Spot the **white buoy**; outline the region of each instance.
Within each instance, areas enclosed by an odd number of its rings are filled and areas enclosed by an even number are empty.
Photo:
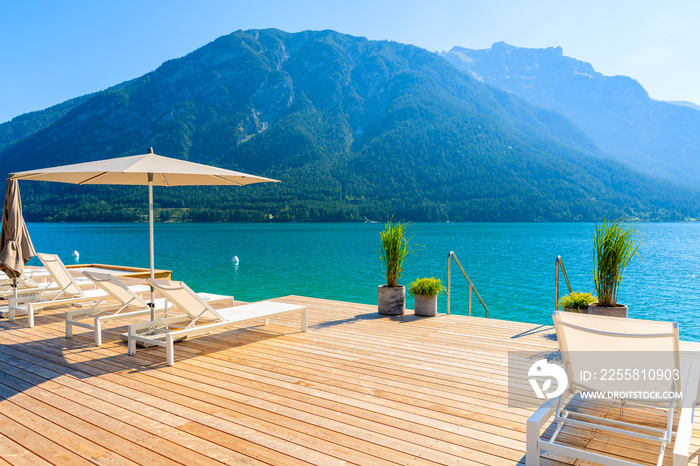
[[[79,258],[79,252],[76,250],[74,250],[72,254],[73,257],[77,259]]]
[[[235,254],[232,259],[232,262],[235,264],[239,264],[239,259]]]

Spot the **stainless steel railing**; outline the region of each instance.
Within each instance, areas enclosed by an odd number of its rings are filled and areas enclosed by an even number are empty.
[[[555,285],[556,290],[555,293],[555,310],[558,309],[559,297],[559,275],[560,267],[563,274],[570,295],[572,292],[572,290],[561,256],[557,256],[556,260]]]
[[[475,293],[486,313],[486,319],[489,312],[488,308],[474,286],[471,280],[465,271],[454,252],[450,251],[447,260],[447,314],[450,315],[450,305],[451,273],[451,261],[453,258],[456,263],[469,284],[469,316],[471,316],[472,308],[472,292]]]

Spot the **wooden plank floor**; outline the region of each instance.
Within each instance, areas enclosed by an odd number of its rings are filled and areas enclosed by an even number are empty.
[[[26,317],[12,323],[0,319],[0,464],[219,464],[453,464],[497,465],[525,463],[525,424],[533,409],[508,407],[507,392],[516,397],[530,387],[507,385],[508,352],[525,351],[553,354],[557,347],[551,327],[454,315],[429,318],[379,316],[373,306],[287,295],[276,301],[308,305],[310,332],[298,332],[298,316],[291,315],[273,319],[269,327],[247,326],[191,339],[176,345],[176,365],[166,367],[164,348],[139,349],[136,356],[128,356],[119,335],[125,328],[126,322],[107,322],[103,346],[94,348],[92,334],[76,327],[74,339],[65,339],[62,309],[46,310],[37,316],[35,328],[26,328]],[[653,460],[655,446],[630,443],[614,435],[573,430],[564,432],[562,439],[589,449],[610,452],[642,462]],[[658,422],[657,415],[625,408],[625,416],[651,423]],[[619,418],[619,407],[586,405],[585,409]],[[565,458],[545,457],[541,464],[573,464]],[[691,452],[700,449],[700,430],[695,430]],[[668,452],[665,464],[672,464]]]

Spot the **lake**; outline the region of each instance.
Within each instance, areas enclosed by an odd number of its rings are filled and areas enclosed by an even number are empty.
[[[240,301],[254,301],[292,294],[377,305],[377,287],[384,279],[378,253],[380,224],[183,224],[168,223],[155,225],[155,267],[173,271],[173,278],[184,281],[197,291],[232,294]],[[579,223],[497,224],[411,224],[409,231],[413,243],[421,246],[407,259],[401,285],[417,278],[435,276],[447,282],[447,259],[449,251],[454,251],[489,308],[489,317],[549,325],[555,301],[555,258],[562,255],[571,284],[575,291],[593,291],[593,224]],[[700,341],[700,325],[697,318],[700,289],[700,223],[649,223],[638,225],[643,242],[639,250],[641,258],[635,258],[629,266],[618,292],[618,301],[629,306],[629,317],[678,321],[682,339]],[[28,228],[37,251],[57,254],[68,264],[77,262],[71,255],[75,249],[80,253],[79,262],[149,267],[148,224],[71,224],[29,223]],[[451,312],[461,314],[468,313],[468,283],[453,263]],[[483,310],[474,296],[473,315],[484,316]],[[439,312],[446,312],[446,297],[439,296]],[[560,294],[567,294],[563,276],[560,281]],[[413,308],[413,298],[407,298],[407,308]],[[233,255],[239,258],[238,266],[232,262]],[[36,257],[29,264],[41,265]]]

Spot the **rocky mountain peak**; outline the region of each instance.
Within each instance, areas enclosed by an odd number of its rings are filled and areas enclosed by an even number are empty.
[[[457,47],[441,55],[458,68],[484,82],[523,98],[532,104],[560,113],[575,122],[608,156],[651,174],[700,188],[700,114],[693,114],[690,109],[652,100],[639,82],[627,76],[606,76],[595,70],[591,64],[564,55],[560,47],[543,49],[522,48],[496,42],[491,49],[477,50]]]

